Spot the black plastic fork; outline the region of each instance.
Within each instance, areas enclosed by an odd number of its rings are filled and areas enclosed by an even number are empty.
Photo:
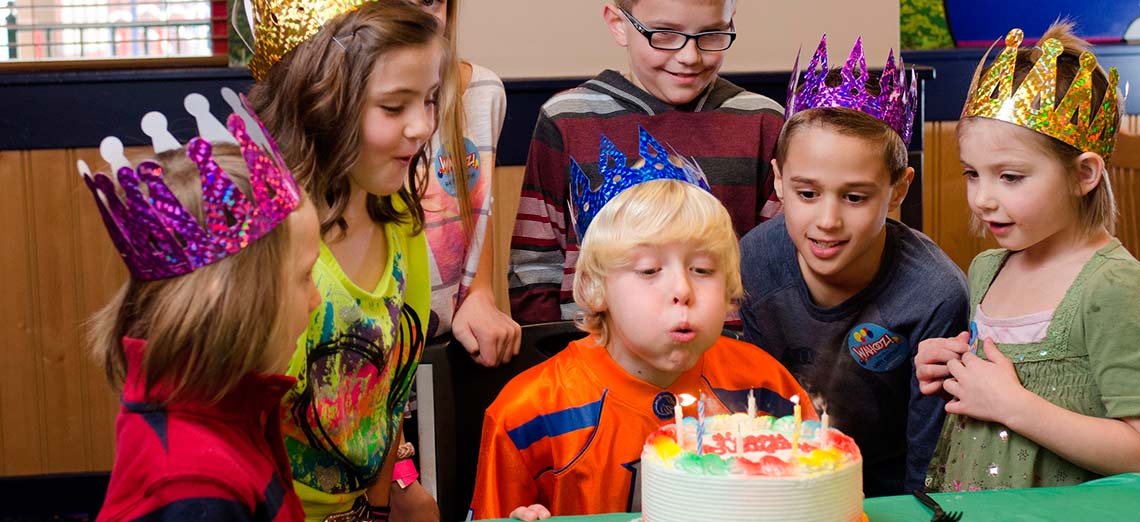
[[[958,511],[945,512],[938,503],[924,492],[915,490],[913,494],[920,502],[933,511],[933,516],[930,522],[957,522],[961,520],[963,513]]]

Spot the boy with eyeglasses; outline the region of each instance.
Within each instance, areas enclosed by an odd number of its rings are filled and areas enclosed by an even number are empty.
[[[531,142],[511,248],[510,288],[513,317],[522,324],[571,319],[576,308],[572,294],[578,243],[567,213],[569,157],[596,157],[596,138],[600,132],[610,137],[619,149],[636,147],[639,125],[692,157],[707,176],[712,193],[728,208],[738,237],[781,211],[769,166],[783,119],[783,108],[773,100],[747,91],[717,76],[725,55],[736,36],[733,20],[736,0],[617,0],[604,6],[603,16],[616,43],[628,51],[628,73],[607,70],[576,88],[555,95],[542,107]],[[581,163],[581,168],[600,185],[598,162]]]

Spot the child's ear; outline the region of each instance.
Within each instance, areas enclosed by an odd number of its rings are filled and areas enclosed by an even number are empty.
[[[626,47],[628,43],[625,20],[624,16],[613,3],[607,2],[603,8],[603,18],[609,29],[615,41],[619,46]]]
[[[904,200],[908,192],[914,176],[915,172],[913,168],[908,166],[898,181],[892,186],[889,210],[893,211],[899,208]]]
[[[1096,153],[1090,152],[1084,152],[1077,157],[1077,196],[1082,197],[1098,186],[1102,179],[1106,166],[1103,157]]]
[[[782,178],[779,166],[776,159],[774,157],[770,162],[774,177],[774,186],[778,199],[782,202],[784,199],[782,183]]]

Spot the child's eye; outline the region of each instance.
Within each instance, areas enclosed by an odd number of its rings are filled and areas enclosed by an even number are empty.
[[[396,114],[400,114],[403,110],[403,106],[395,106],[381,105],[380,108],[386,113],[395,115]]]
[[[698,275],[703,276],[710,276],[716,273],[716,269],[712,267],[695,266],[690,269]]]
[[[1002,174],[1000,177],[1002,181],[1009,183],[1016,183],[1022,180],[1026,176],[1011,174]]]
[[[963,176],[967,178],[968,179],[976,179],[978,178],[978,174],[976,171],[967,169],[963,171]]]
[[[646,276],[650,276],[654,275],[660,271],[661,268],[653,267],[651,268],[642,268],[635,270],[639,275]]]
[[[868,199],[867,196],[860,194],[848,194],[843,197],[849,202],[852,203],[860,203]]]
[[[816,198],[816,193],[813,191],[805,190],[797,191],[797,195],[802,199],[808,200]]]

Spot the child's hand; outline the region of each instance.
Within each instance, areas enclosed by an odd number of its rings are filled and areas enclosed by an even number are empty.
[[[521,327],[509,316],[496,307],[491,293],[474,291],[468,295],[454,315],[452,326],[453,335],[464,347],[476,362],[487,367],[493,367],[510,361],[513,356],[518,354],[521,340]]]
[[[1009,419],[1026,401],[1024,394],[1029,392],[1021,384],[1012,363],[1000,351],[988,336],[983,343],[984,353],[988,360],[983,359],[972,353],[965,353],[960,360],[951,361],[946,364],[951,376],[943,382],[943,388],[954,397],[945,407],[946,412],[962,415],[981,420],[1009,424]]]
[[[547,508],[540,504],[534,504],[530,506],[520,506],[516,508],[510,513],[509,518],[527,521],[550,519],[551,514]]]
[[[928,395],[935,395],[943,390],[943,381],[951,375],[947,367],[947,363],[952,360],[958,360],[969,351],[968,340],[970,336],[969,332],[963,332],[956,337],[952,338],[931,338],[920,342],[915,359],[915,365],[916,375],[921,393]]]

